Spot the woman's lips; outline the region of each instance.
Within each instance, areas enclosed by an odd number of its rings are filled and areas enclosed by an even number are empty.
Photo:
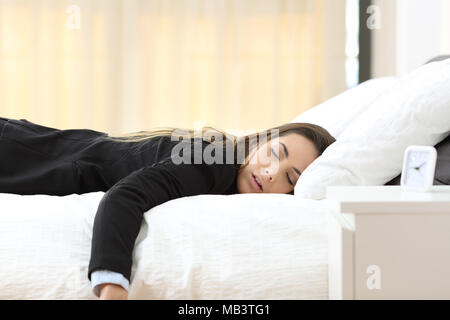
[[[260,191],[264,191],[263,190],[262,186],[260,187],[255,178],[255,176],[252,172],[252,178],[251,178],[253,186],[258,190]]]

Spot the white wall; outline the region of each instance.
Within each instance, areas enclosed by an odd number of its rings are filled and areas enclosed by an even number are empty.
[[[441,42],[442,46],[442,51],[448,54],[450,54],[450,0],[441,0],[442,6],[441,16],[442,30]]]
[[[375,0],[374,4],[380,6],[381,18],[381,28],[373,31],[373,60],[372,65],[373,77],[392,75],[402,75],[421,65],[435,56],[442,54],[450,54],[450,0]]]

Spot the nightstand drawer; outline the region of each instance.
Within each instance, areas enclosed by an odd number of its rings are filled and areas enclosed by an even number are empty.
[[[327,200],[336,201],[337,208],[330,217],[329,230],[329,299],[450,299],[450,186],[436,186],[433,193],[414,193],[402,191],[399,186],[370,186],[368,187],[332,187],[327,190]]]
[[[356,231],[354,237],[354,281],[355,299],[450,299],[450,214],[432,214],[425,212],[421,214],[393,214],[389,215],[371,214],[362,216],[356,215],[355,219]]]

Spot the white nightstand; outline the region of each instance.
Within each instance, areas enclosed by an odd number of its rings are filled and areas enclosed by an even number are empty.
[[[330,218],[329,249],[329,299],[450,299],[450,186],[434,186],[430,193],[403,191],[400,186],[336,186],[327,188],[327,199],[336,204],[336,209]]]

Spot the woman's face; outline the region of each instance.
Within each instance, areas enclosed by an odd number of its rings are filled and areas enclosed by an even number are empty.
[[[237,181],[237,188],[239,193],[288,193],[292,191],[300,175],[306,168],[310,164],[318,157],[315,146],[310,140],[299,134],[292,133],[285,136],[277,137],[261,145],[250,153],[248,165],[239,170]],[[255,177],[262,185],[260,188],[255,181]]]

